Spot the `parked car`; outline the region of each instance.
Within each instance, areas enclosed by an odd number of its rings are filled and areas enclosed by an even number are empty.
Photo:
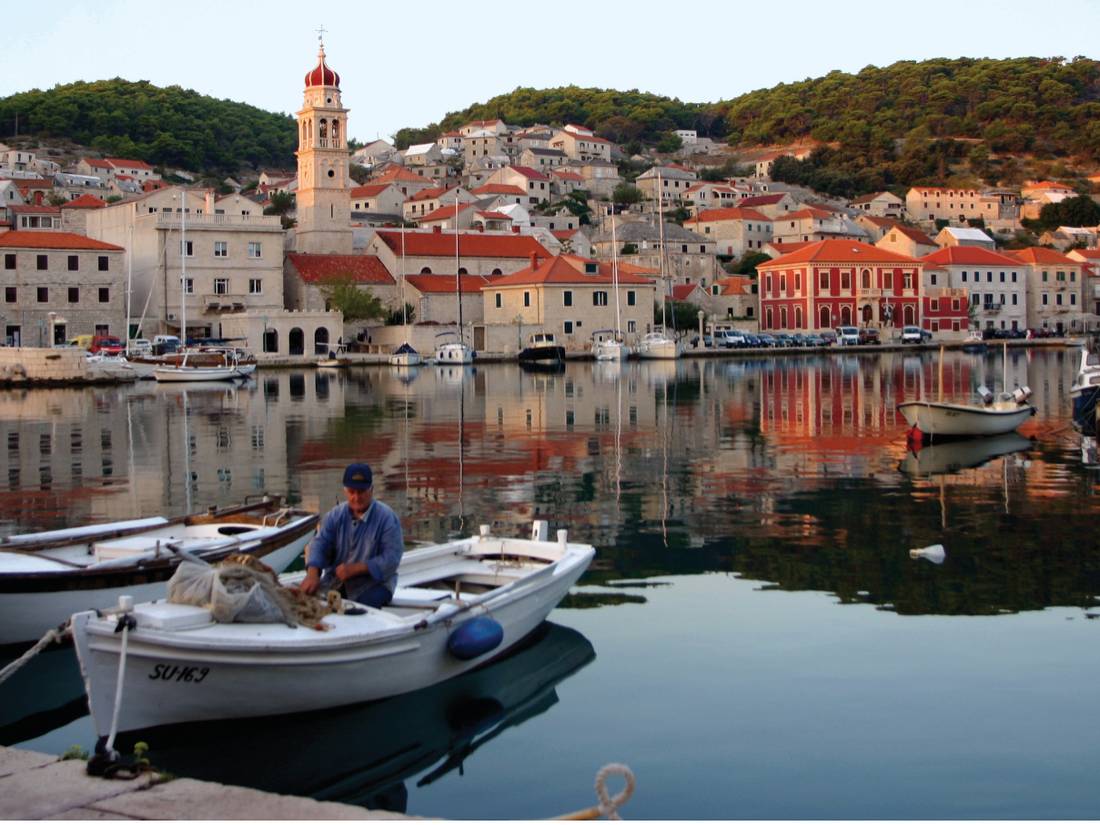
[[[860,344],[859,335],[859,331],[857,327],[853,326],[842,326],[836,328],[837,344],[843,346],[849,346]]]
[[[912,343],[920,343],[924,340],[923,335],[923,331],[920,327],[914,326],[904,326],[901,336],[901,341],[903,344]]]
[[[805,346],[812,347],[823,347],[828,345],[822,334],[811,334],[804,336],[804,340]]]
[[[93,338],[89,351],[94,354],[109,354],[114,355],[123,352],[123,343],[117,336],[107,335],[96,335]]]
[[[744,335],[740,331],[734,330],[722,330],[714,333],[715,340],[718,345],[727,348],[743,347],[745,343]]]
[[[837,343],[837,334],[833,331],[829,330],[825,330],[818,334],[822,341],[824,346],[830,346]]]
[[[84,334],[70,338],[67,342],[68,346],[90,351],[95,335]]]
[[[757,335],[757,347],[768,348],[777,346],[776,340],[772,335],[765,333],[761,333]]]
[[[127,353],[135,355],[148,355],[152,353],[152,344],[150,340],[142,338],[130,339],[127,345]]]
[[[702,345],[706,348],[712,348],[714,345],[713,338],[710,333],[705,333],[702,338]],[[697,348],[700,344],[700,337],[696,335],[690,339],[690,343],[693,348]]]
[[[177,336],[171,335],[156,335],[152,341],[153,353],[156,355],[170,354],[176,352],[180,349],[180,340]]]
[[[868,327],[864,327],[859,330],[859,343],[864,345],[881,343],[879,332],[878,328]]]

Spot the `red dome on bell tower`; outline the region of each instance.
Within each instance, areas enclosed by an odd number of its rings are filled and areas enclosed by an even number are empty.
[[[322,43],[319,50],[317,66],[305,75],[305,88],[320,86],[326,86],[339,87],[340,80],[339,75],[328,66],[325,61],[325,51]]]

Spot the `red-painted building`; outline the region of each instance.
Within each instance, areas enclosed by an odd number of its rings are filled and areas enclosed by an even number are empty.
[[[821,331],[843,325],[878,327],[897,327],[920,324],[922,308],[922,261],[852,240],[822,240],[805,246],[757,267],[758,274],[761,330],[794,331]]]

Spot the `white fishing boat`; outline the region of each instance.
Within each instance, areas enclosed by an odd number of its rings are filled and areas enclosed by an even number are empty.
[[[518,353],[518,361],[522,364],[534,366],[563,366],[565,361],[565,348],[557,342],[553,332],[538,331],[530,334],[525,347]]]
[[[622,332],[620,295],[618,275],[618,250],[614,204],[610,207],[612,230],[612,277],[616,314],[615,318],[616,324],[614,330],[598,330],[593,333],[593,348],[596,360],[601,361],[624,361],[631,355],[631,349],[625,342],[625,337]]]
[[[315,363],[318,368],[333,369],[342,369],[350,366],[351,360],[347,355],[347,349],[345,345],[339,345],[336,350],[332,350],[325,356],[319,357]]]
[[[645,334],[638,344],[637,349],[638,358],[649,359],[675,359],[680,357],[680,349],[678,343],[662,330],[658,329]]]
[[[1079,422],[1086,421],[1090,416],[1094,416],[1097,406],[1097,401],[1100,396],[1100,352],[1091,351],[1087,346],[1082,348],[1080,368],[1069,391],[1073,406],[1074,419]]]
[[[6,537],[0,543],[0,646],[34,641],[78,610],[111,607],[121,594],[128,594],[142,600],[163,597],[166,583],[181,560],[174,548],[182,548],[209,560],[217,561],[233,553],[248,553],[281,572],[300,554],[313,533],[318,518],[315,514],[281,506],[277,499],[267,498],[254,504],[172,518],[156,517]]]
[[[1015,388],[1013,392],[1003,392],[996,396],[983,386],[978,391],[981,404],[961,403],[944,401],[942,372],[943,350],[941,346],[940,364],[939,397],[936,401],[925,399],[901,403],[897,408],[911,428],[911,432],[925,439],[940,437],[994,436],[1012,432],[1036,412],[1036,408],[1027,403],[1032,391],[1026,386]],[[1004,381],[1007,386],[1007,346],[1005,352]]]
[[[117,381],[135,381],[140,377],[137,370],[121,356],[102,354],[87,354],[85,358],[89,375],[97,377],[101,375],[105,377],[109,377]]]
[[[402,308],[402,318],[404,334],[404,340],[401,345],[396,348],[389,358],[390,365],[401,368],[410,368],[419,366],[423,361],[420,355],[409,341],[408,322],[408,304],[406,303],[404,290],[406,277],[405,262],[405,244],[404,223],[402,223],[400,236],[401,242],[401,270],[399,282],[400,291],[399,296]]]
[[[119,618],[86,611],[73,615],[73,635],[98,735],[192,721],[304,712],[379,699],[413,691],[461,674],[503,653],[535,629],[585,571],[596,552],[590,545],[569,543],[563,529],[555,542],[546,540],[545,522],[536,522],[535,535],[529,540],[492,537],[483,525],[480,535],[405,552],[398,573],[398,586],[391,604],[379,610],[345,602],[350,611],[324,616],[322,629],[295,623],[215,623],[209,608],[162,602],[119,606],[132,617],[133,628],[116,634]],[[282,578],[284,584],[300,582],[304,573]]]
[[[205,366],[190,358],[189,354],[186,354],[178,365],[170,365],[158,366],[154,368],[154,377],[159,382],[171,382],[176,383],[189,382],[230,381],[246,377],[246,373],[243,373],[234,366],[225,364]]]
[[[434,362],[441,365],[472,364],[476,356],[475,352],[453,332],[437,333],[437,342],[434,354]]]

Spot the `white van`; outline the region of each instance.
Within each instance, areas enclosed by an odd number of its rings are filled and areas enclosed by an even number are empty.
[[[837,344],[843,346],[851,346],[859,344],[859,331],[857,327],[853,326],[841,326],[836,328]]]

